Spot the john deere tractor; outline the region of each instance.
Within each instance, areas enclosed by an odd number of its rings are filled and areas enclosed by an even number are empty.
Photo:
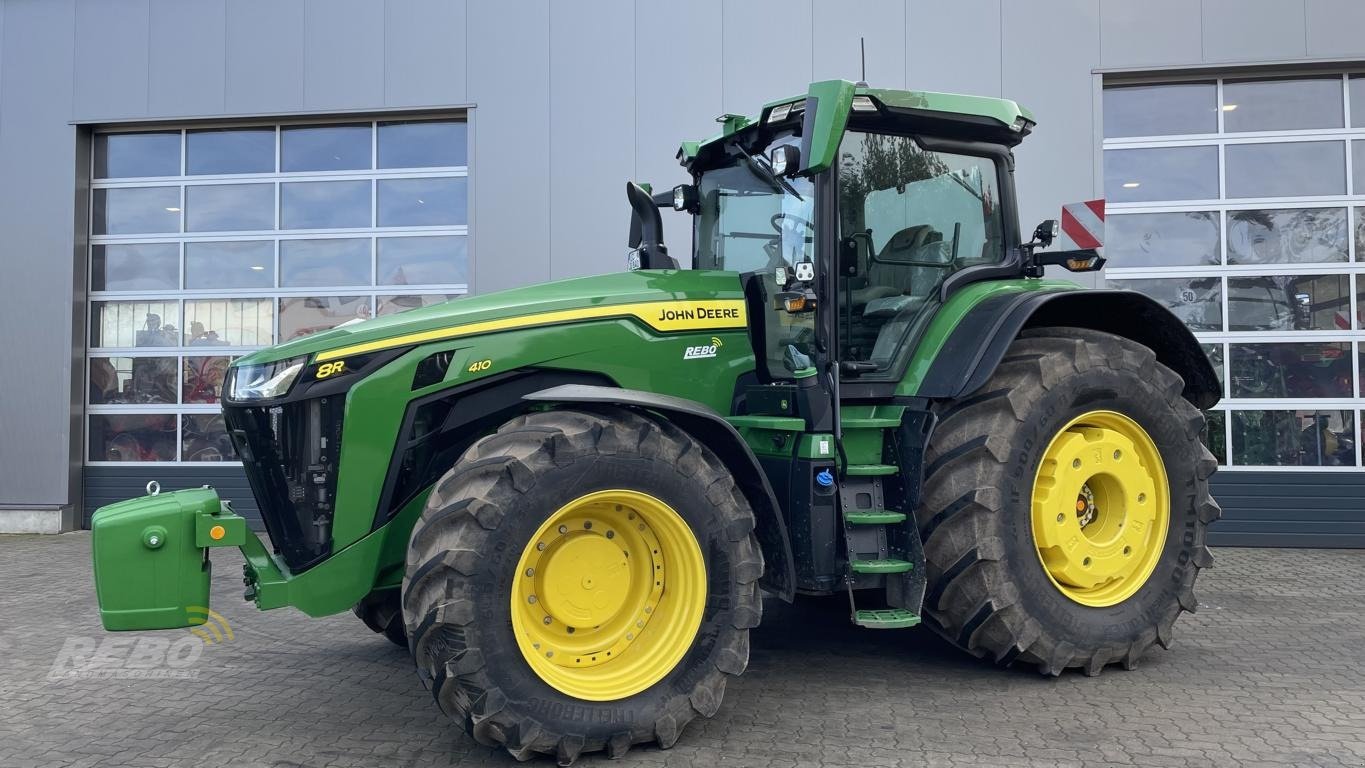
[[[263,610],[291,606],[317,617],[352,609],[367,626],[407,649],[439,706],[478,740],[522,758],[545,752],[567,764],[586,750],[620,755],[638,743],[673,744],[691,719],[716,714],[729,680],[745,671],[761,595],[846,597],[850,622],[875,631],[926,625],[965,651],[995,664],[1098,673],[1110,663],[1133,667],[1153,643],[1169,644],[1178,614],[1195,609],[1195,575],[1210,562],[1204,530],[1220,514],[1206,482],[1216,463],[1201,441],[1203,410],[1216,403],[1221,387],[1199,346],[1175,316],[1144,296],[1044,278],[1046,265],[1089,271],[1103,262],[1094,251],[1049,251],[1055,222],[1020,238],[1011,154],[1035,123],[1014,101],[823,81],[748,116],[724,115],[719,136],[682,144],[678,157],[692,181],[662,193],[631,182],[633,270],[486,294],[335,329],[252,353],[233,363],[222,394],[224,416],[269,537],[266,544],[210,488],[161,493],[108,506],[94,515],[94,564],[102,621],[109,630],[175,629],[204,621],[213,547],[241,547],[247,598]],[[662,207],[691,215],[694,245],[685,269],[662,241]]]

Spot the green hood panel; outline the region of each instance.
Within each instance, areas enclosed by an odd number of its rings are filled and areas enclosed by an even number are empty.
[[[235,365],[257,364],[304,355],[316,355],[363,345],[399,346],[404,338],[434,332],[457,331],[460,327],[512,318],[526,318],[533,323],[534,317],[567,310],[588,310],[650,302],[697,300],[743,300],[743,291],[737,274],[732,272],[683,270],[641,270],[562,280],[458,299],[402,313],[351,324],[293,340],[255,352],[238,360]]]

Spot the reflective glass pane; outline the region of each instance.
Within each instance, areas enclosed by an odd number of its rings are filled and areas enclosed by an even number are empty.
[[[1222,331],[1222,294],[1221,279],[1217,277],[1183,277],[1179,278],[1138,279],[1112,279],[1108,281],[1112,287],[1140,292],[1156,300],[1171,310],[1193,331]]]
[[[1345,145],[1339,141],[1230,144],[1225,147],[1225,174],[1226,194],[1227,198],[1243,198],[1330,195],[1345,194]]]
[[[99,414],[89,416],[89,461],[176,461],[176,428],[177,418],[175,414]]]
[[[1350,342],[1292,342],[1294,343],[1230,344],[1231,397],[1238,398],[1283,398],[1352,397],[1354,393],[1354,376]]]
[[[1103,91],[1103,123],[1105,137],[1148,136],[1182,134],[1215,133],[1217,128],[1216,86],[1212,83],[1177,83],[1171,84],[1110,87]]]
[[[165,347],[178,346],[180,341],[179,325],[179,303],[173,300],[167,301],[91,301],[91,329],[90,344],[91,348],[108,347]]]
[[[166,132],[98,134],[94,137],[94,178],[116,178],[176,176],[180,175],[180,131]]]
[[[1344,330],[1349,328],[1350,301],[1349,276],[1342,274],[1320,275],[1228,277],[1228,297],[1229,331]]]
[[[186,154],[186,167],[188,175],[259,173],[270,173],[275,171],[275,128],[247,128],[243,129],[220,129],[189,131],[187,135]]]
[[[126,244],[94,245],[91,249],[91,291],[172,290],[179,288],[179,246],[174,243],[156,243],[152,244]]]
[[[225,356],[210,356],[206,357],[184,357],[181,398],[183,403],[190,404],[196,403],[213,404],[218,403],[227,369],[232,358]]]
[[[467,124],[462,121],[403,121],[399,122],[380,122],[378,137],[378,168],[458,167],[467,165]]]
[[[330,182],[290,182],[281,185],[281,229],[322,229],[368,227],[371,220],[370,181],[334,181]]]
[[[1356,466],[1355,447],[1358,438],[1354,412],[1347,410],[1313,411],[1278,410],[1274,411],[1232,411],[1232,426],[1233,460],[1237,465],[1256,466]]]
[[[1352,173],[1353,195],[1365,195],[1365,141],[1351,141],[1352,153]],[[1365,104],[1361,104],[1359,110],[1365,113]]]
[[[154,187],[97,189],[92,192],[92,235],[115,234],[177,233],[180,228],[180,187],[166,187]]]
[[[330,296],[326,297],[292,297],[280,299],[280,333],[282,342],[329,329],[348,322],[368,319],[372,316],[369,296]]]
[[[1192,200],[1217,199],[1219,195],[1217,148],[1212,146],[1153,148],[1110,150],[1104,151],[1105,197],[1111,202],[1127,202],[1165,200]]]
[[[288,287],[313,287],[367,285],[371,283],[371,242],[369,238],[340,239],[280,240],[280,257],[281,285]]]
[[[1225,365],[1223,348],[1223,344],[1199,344],[1214,369],[1221,385],[1225,380]]]
[[[1355,328],[1365,330],[1365,276],[1356,275],[1356,283],[1357,311],[1356,309]],[[1362,346],[1362,354],[1365,354],[1365,346]]]
[[[1105,219],[1105,255],[1111,267],[1209,265],[1220,263],[1220,235],[1219,214],[1215,211],[1111,215]]]
[[[1356,75],[1349,78],[1349,94],[1352,107],[1351,123],[1352,127],[1365,127],[1365,76]]]
[[[392,179],[378,181],[378,227],[418,226],[461,225],[467,222],[467,179],[463,177],[443,178]]]
[[[286,126],[281,129],[281,172],[294,172],[369,169],[371,165],[371,127],[368,123],[330,126]]]
[[[462,294],[424,294],[420,295],[382,295],[377,297],[378,303],[377,316],[395,314],[410,310],[442,303],[446,301],[458,298]]]
[[[274,242],[269,240],[249,241],[199,242],[185,243],[185,284],[188,289],[267,288],[274,286]]]
[[[270,184],[193,185],[186,189],[187,231],[199,232],[216,231],[250,231],[274,229],[274,185]]]
[[[467,245],[465,236],[378,238],[378,274],[380,284],[395,285],[445,284],[462,284],[467,282]]]
[[[184,336],[184,345],[189,346],[219,347],[224,346],[264,346],[273,343],[273,330],[272,303],[270,299],[197,299],[185,301],[185,321],[188,329]]]
[[[1343,122],[1342,83],[1340,77],[1239,81],[1229,80],[1224,82],[1222,111],[1225,132],[1292,130],[1322,128],[1342,128]]]
[[[182,445],[181,460],[198,462],[238,460],[227,433],[223,416],[217,413],[211,414],[182,414],[181,437]]]
[[[176,400],[178,359],[174,357],[92,357],[89,361],[89,403],[94,404],[175,404]]]
[[[1227,213],[1228,264],[1254,264],[1344,262],[1348,259],[1348,235],[1346,211],[1340,208],[1322,209],[1294,209],[1231,211]]]
[[[1205,430],[1202,436],[1205,445],[1215,457],[1220,465],[1226,465],[1226,412],[1222,411],[1205,411],[1206,423]]]

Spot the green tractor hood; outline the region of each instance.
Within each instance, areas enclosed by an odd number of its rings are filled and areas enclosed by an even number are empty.
[[[453,300],[399,314],[348,324],[257,351],[236,361],[237,366],[266,363],[306,355],[320,361],[374,351],[508,329],[524,325],[547,325],[611,317],[636,317],[660,330],[674,330],[652,321],[658,317],[646,305],[657,302],[696,302],[698,312],[707,313],[709,300],[733,301],[744,297],[736,272],[680,270],[640,270],[557,281]]]

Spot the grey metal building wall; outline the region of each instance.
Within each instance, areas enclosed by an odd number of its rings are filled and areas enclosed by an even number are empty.
[[[652,0],[386,0],[0,0],[0,425],[0,510],[66,508],[70,526],[79,507],[80,381],[83,272],[78,211],[84,210],[82,124],[260,115],[331,114],[470,105],[472,290],[486,292],[525,282],[621,269],[626,218],[621,182],[630,177],[666,186],[682,179],[673,157],[680,139],[712,135],[721,112],[753,112],[763,101],[802,90],[811,79],[858,76],[858,37],[866,37],[868,78],[875,85],[1009,96],[1035,110],[1040,128],[1018,152],[1024,223],[1055,216],[1058,204],[1101,195],[1098,165],[1100,70],[1364,58],[1365,5],[1354,0],[955,0],[698,0],[685,6]],[[1365,506],[1365,477],[1354,474],[1330,479],[1348,489],[1331,504]],[[209,469],[151,471],[169,486],[202,481]],[[1342,522],[1333,531],[1365,542],[1365,523]],[[682,217],[667,217],[672,242],[688,241]],[[1299,489],[1319,487],[1312,475],[1299,474]]]

